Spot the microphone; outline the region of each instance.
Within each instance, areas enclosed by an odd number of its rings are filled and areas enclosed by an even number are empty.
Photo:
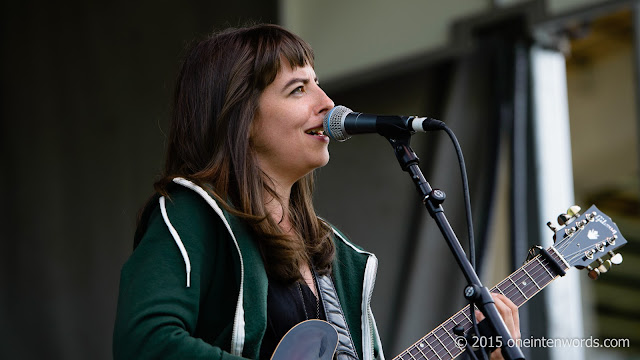
[[[400,135],[411,135],[416,132],[422,132],[445,129],[445,124],[441,121],[427,117],[382,115],[377,115],[354,112],[345,106],[337,105],[327,113],[323,121],[324,132],[332,139],[339,141],[344,141],[357,134],[376,133],[386,137],[392,137]]]

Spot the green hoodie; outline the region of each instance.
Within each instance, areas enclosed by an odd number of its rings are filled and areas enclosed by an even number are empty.
[[[261,256],[252,233],[245,224],[222,209],[206,191],[187,180],[178,178],[173,181],[178,185],[171,193],[171,199],[159,198],[148,219],[146,230],[136,248],[122,269],[117,313],[114,331],[113,348],[115,359],[175,358],[180,359],[224,359],[257,358],[266,327],[267,292],[268,282]],[[381,344],[370,304],[377,267],[377,257],[351,244],[341,233],[334,229],[334,239],[336,254],[332,270],[332,276],[354,344],[361,359],[383,359]]]

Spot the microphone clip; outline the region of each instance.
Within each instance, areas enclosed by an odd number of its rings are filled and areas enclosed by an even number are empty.
[[[406,133],[399,136],[392,137],[384,136],[390,143],[393,149],[397,159],[403,171],[407,171],[410,166],[419,164],[420,160],[419,158],[410,146],[411,133]]]

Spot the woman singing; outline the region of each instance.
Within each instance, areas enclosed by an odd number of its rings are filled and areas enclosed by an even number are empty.
[[[118,359],[164,358],[209,359],[270,358],[281,338],[295,325],[308,319],[326,319],[339,329],[341,344],[338,349],[342,357],[364,359],[383,358],[380,340],[370,305],[377,266],[376,257],[353,244],[337,230],[316,215],[312,201],[314,169],[327,165],[329,139],[322,131],[323,116],[335,105],[319,85],[314,69],[314,55],[309,45],[297,36],[277,25],[258,25],[220,32],[192,46],[184,59],[177,81],[164,171],[161,179],[155,183],[156,194],[147,204],[139,220],[133,253],[122,269],[117,315],[114,334],[114,357]],[[518,331],[517,308],[507,300],[499,298],[495,301],[512,333]]]

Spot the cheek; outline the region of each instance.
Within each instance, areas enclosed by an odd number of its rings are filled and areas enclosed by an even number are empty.
[[[253,121],[250,135],[256,146],[267,147],[271,148],[276,147],[283,147],[288,141],[292,141],[298,130],[297,125],[292,121],[291,116],[277,111],[269,111],[265,112],[261,112],[261,116],[258,117]]]
[[[282,141],[281,136],[278,136],[278,130],[263,121],[254,121],[250,133],[250,145],[255,152],[259,154],[268,154],[273,152],[277,146],[278,141]]]
[[[265,117],[262,111],[258,110],[250,126],[250,134],[249,134],[251,146],[260,147],[264,147],[264,140],[266,132],[269,128],[268,122]]]

